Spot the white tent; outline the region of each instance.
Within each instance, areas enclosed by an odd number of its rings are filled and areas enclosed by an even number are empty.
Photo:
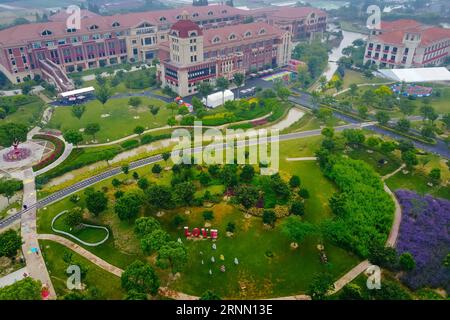
[[[381,76],[395,81],[410,83],[419,82],[427,82],[446,81],[450,81],[450,72],[444,67],[434,67],[430,68],[416,68],[394,69],[381,69],[378,71]]]
[[[212,94],[207,97],[207,101],[204,97],[201,102],[206,105],[209,108],[215,108],[221,105],[225,102],[230,100],[234,100],[234,93],[230,90],[225,90],[224,92],[220,91]]]

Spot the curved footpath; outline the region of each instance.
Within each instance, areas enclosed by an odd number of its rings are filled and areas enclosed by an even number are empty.
[[[39,240],[49,240],[60,244],[75,252],[85,258],[91,262],[104,270],[113,274],[118,277],[121,277],[123,270],[117,267],[110,264],[104,260],[93,254],[87,250],[71,241],[63,237],[57,235],[49,234],[39,234],[38,237]],[[183,300],[198,300],[199,297],[185,294],[184,293],[175,291],[165,287],[161,287],[159,290],[159,293],[164,296],[172,299]]]

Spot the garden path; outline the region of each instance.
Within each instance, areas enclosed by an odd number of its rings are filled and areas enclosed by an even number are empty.
[[[121,277],[123,270],[110,264],[82,247],[67,239],[63,237],[57,235],[51,234],[39,234],[37,239],[44,240],[48,240],[56,242],[72,250],[104,270],[113,274],[119,277]],[[159,290],[159,293],[164,296],[172,299],[181,300],[198,300],[199,297],[190,295],[180,292],[175,291],[165,287],[161,287]]]

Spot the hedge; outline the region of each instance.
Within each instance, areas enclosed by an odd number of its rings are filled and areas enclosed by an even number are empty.
[[[132,149],[140,145],[138,140],[128,140],[122,143],[121,142],[121,147],[126,150]]]
[[[40,170],[49,165],[58,159],[63,153],[65,149],[65,145],[63,141],[51,135],[37,134],[31,138],[36,139],[45,140],[50,142],[55,146],[55,150],[48,156],[37,164],[32,167],[33,171],[37,171]]]

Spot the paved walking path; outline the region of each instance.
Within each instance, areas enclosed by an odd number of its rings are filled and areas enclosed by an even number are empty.
[[[41,283],[47,287],[49,292],[49,299],[56,299],[56,294],[51,281],[43,258],[39,247],[37,234],[36,217],[37,208],[31,206],[36,203],[36,192],[33,172],[31,168],[24,171],[24,193],[23,204],[31,208],[31,209],[21,215],[21,234],[23,242],[22,249],[26,262],[27,268],[29,271],[29,275],[33,278],[41,281]]]
[[[140,136],[137,134],[133,134],[116,140],[98,144],[79,145],[78,148],[89,148],[102,146],[106,146],[120,143],[127,140],[138,137]],[[272,115],[272,111],[270,113],[258,118],[249,120],[245,120],[232,123],[229,123],[218,126],[202,126],[202,128],[208,128],[223,129],[235,125],[257,121],[270,117]],[[140,135],[153,132],[167,129],[188,128],[195,128],[195,126],[188,126],[190,125],[182,126],[170,126],[166,125],[166,126],[155,128],[149,129],[144,132]]]
[[[56,242],[70,249],[104,270],[117,276],[117,277],[121,277],[123,270],[110,264],[82,247],[71,241],[63,237],[57,235],[51,234],[39,234],[37,239],[44,240],[48,240]],[[181,300],[198,300],[199,297],[190,295],[180,292],[175,291],[165,287],[161,287],[159,290],[159,293],[164,296],[172,299]]]

